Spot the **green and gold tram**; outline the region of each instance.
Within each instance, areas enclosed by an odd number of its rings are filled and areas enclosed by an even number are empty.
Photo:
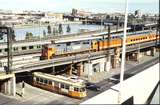
[[[74,79],[69,78],[71,77],[66,77],[58,75],[57,76],[44,73],[38,72],[34,72],[33,75],[33,86],[34,86],[47,90],[61,94],[67,95],[71,97],[78,98],[82,98],[86,97],[86,91],[84,82],[77,79],[78,80]]]

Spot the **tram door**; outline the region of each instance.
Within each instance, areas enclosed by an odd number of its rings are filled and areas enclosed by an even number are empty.
[[[68,94],[69,90],[69,86],[64,84],[61,84],[61,92],[65,94]]]

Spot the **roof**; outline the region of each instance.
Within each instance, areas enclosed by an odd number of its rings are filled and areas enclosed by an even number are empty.
[[[79,87],[84,87],[85,83],[84,85],[83,80],[77,79],[71,79],[71,77],[66,77],[58,75],[57,76],[48,74],[46,73],[38,72],[34,72],[33,75],[37,77],[40,77],[51,80],[51,81],[55,81],[63,83],[74,86]]]

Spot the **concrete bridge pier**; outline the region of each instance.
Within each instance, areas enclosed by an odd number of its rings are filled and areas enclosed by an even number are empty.
[[[73,63],[69,65],[69,69],[68,69],[67,73],[70,77],[72,75],[73,65]]]
[[[91,62],[88,62],[84,64],[84,67],[85,75],[90,76],[93,74],[93,67]]]
[[[110,55],[107,59],[106,57],[105,67],[104,71],[105,71],[109,72],[111,68],[111,57]]]
[[[120,47],[119,49],[118,47],[114,49],[114,55],[111,56],[112,69],[113,68],[117,68],[120,64],[119,60],[120,58]]]
[[[155,47],[151,47],[151,56],[154,56],[156,52],[156,48]]]
[[[84,66],[82,62],[80,63],[78,63],[77,66],[77,75],[80,76],[84,75]]]
[[[0,92],[1,92],[5,94],[15,96],[16,94],[16,83],[15,74],[3,74],[3,76],[0,76]]]
[[[154,56],[156,52],[156,48],[154,47],[152,47],[148,49],[144,54],[147,56]]]

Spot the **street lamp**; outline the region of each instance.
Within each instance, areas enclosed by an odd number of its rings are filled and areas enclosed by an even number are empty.
[[[124,74],[125,64],[125,60],[126,46],[126,37],[127,27],[128,13],[128,0],[125,0],[125,15],[124,30],[123,43],[122,50],[122,54],[121,65],[120,80],[120,84],[118,98],[118,104],[121,104],[122,102],[122,94],[123,88],[122,90],[123,84]]]
[[[11,27],[1,26],[0,27],[0,40],[2,40],[4,35],[7,35],[7,50],[8,48],[7,53],[7,58],[8,60],[6,70],[6,74],[8,74],[12,72],[11,70],[12,68],[12,36],[14,33],[13,29]]]

